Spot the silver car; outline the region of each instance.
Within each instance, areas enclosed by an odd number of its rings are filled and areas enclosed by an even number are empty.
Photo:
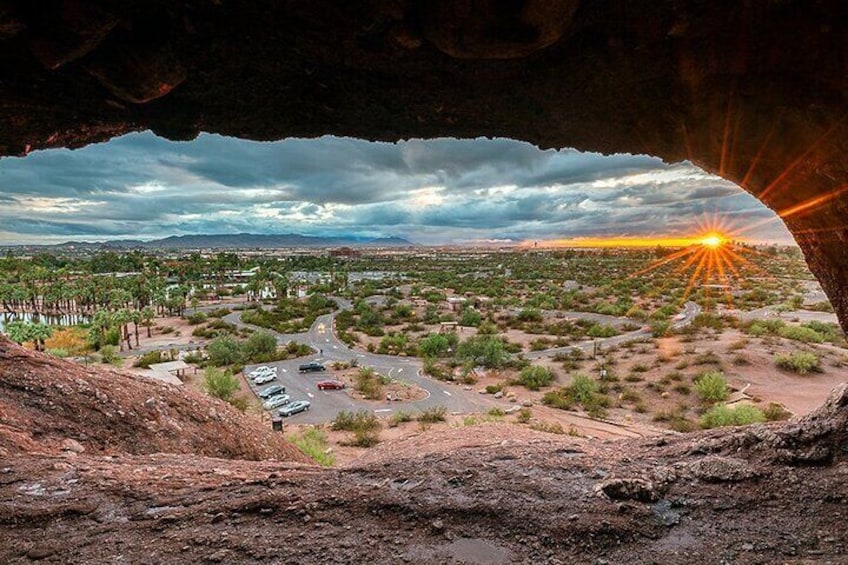
[[[298,400],[293,402],[288,403],[279,409],[278,413],[280,416],[287,417],[300,412],[308,411],[311,404],[309,401],[303,400]]]
[[[290,400],[290,396],[285,394],[282,394],[271,397],[263,403],[263,408],[268,410],[282,406],[288,404]]]

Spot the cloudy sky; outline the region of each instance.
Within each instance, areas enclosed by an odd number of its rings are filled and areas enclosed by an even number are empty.
[[[151,239],[171,235],[206,233],[294,233],[318,235],[399,236],[421,244],[478,242],[488,240],[543,240],[606,236],[689,236],[716,215],[723,225],[737,228],[755,223],[762,226],[743,235],[751,240],[788,242],[792,239],[774,214],[738,187],[684,163],[668,165],[653,157],[626,155],[606,156],[569,150],[541,151],[529,144],[508,140],[414,140],[392,144],[331,137],[263,143],[205,135],[192,142],[176,143],[143,132],[81,149],[41,151],[22,159],[0,159],[0,244],[33,243],[124,238]]]

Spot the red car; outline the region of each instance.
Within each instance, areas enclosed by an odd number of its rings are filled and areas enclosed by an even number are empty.
[[[318,390],[330,390],[345,389],[345,383],[337,380],[322,380],[317,383]]]

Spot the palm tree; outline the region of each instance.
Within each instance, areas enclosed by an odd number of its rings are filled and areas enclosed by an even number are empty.
[[[153,320],[155,316],[155,311],[153,307],[149,306],[145,306],[141,311],[142,321],[143,325],[145,325],[147,329],[147,337],[150,338],[152,337],[151,331],[151,327],[153,324]]]
[[[139,335],[138,326],[142,319],[142,313],[138,310],[132,310],[129,314],[134,327],[134,332],[136,347],[139,347]]]
[[[49,324],[35,323],[30,323],[30,337],[35,341],[36,351],[45,351],[46,340],[52,337],[53,329]]]
[[[124,342],[127,342],[127,349],[132,349],[131,343],[127,326],[131,319],[128,310],[122,308],[112,313],[111,318],[112,324],[118,327],[120,336],[119,341],[120,351],[124,351]]]

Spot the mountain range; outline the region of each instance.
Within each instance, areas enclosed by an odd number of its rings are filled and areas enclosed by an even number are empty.
[[[64,243],[39,247],[107,248],[130,249],[136,248],[155,249],[229,249],[262,248],[313,247],[407,247],[416,245],[405,239],[397,237],[371,238],[356,236],[311,236],[296,234],[214,234],[171,236],[165,238],[147,241],[137,240],[114,240],[98,242],[81,242],[69,241]]]

